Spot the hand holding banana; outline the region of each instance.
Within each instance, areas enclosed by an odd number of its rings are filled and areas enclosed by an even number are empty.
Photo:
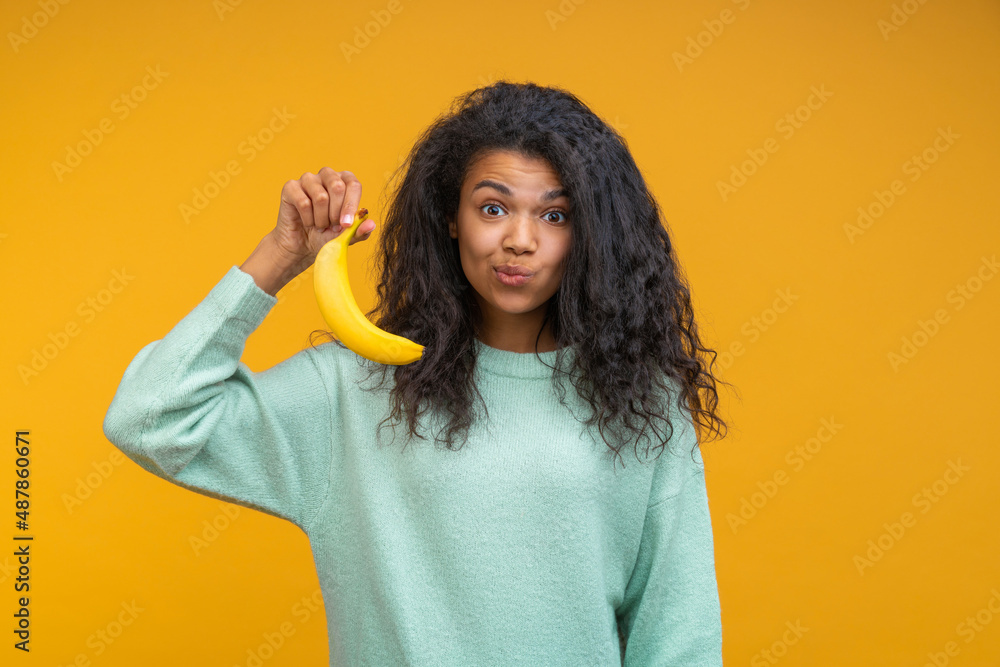
[[[348,280],[347,249],[349,242],[366,218],[368,210],[363,208],[358,211],[357,221],[345,232],[323,246],[316,259],[314,271],[314,286],[320,310],[329,327],[342,343],[356,353],[370,360],[389,365],[399,365],[411,363],[422,356],[423,346],[403,337],[395,335],[378,328],[370,322],[357,305]]]
[[[314,287],[321,314],[334,335],[347,347],[360,356],[379,363],[397,365],[412,363],[421,357],[424,347],[403,337],[382,330],[371,323],[357,305],[349,283],[347,265],[347,245],[367,239],[375,227],[374,221],[367,221],[367,209],[357,209],[362,186],[351,171],[337,172],[325,166],[317,175],[307,171],[299,180],[288,181],[283,188],[277,226],[272,232],[282,263],[293,267],[292,272],[297,275],[314,263]],[[350,219],[357,210],[357,217],[352,223]]]
[[[277,255],[275,261],[288,269],[293,276],[301,273],[313,265],[319,251],[326,243],[340,236],[344,228],[352,226],[350,221],[345,220],[346,216],[354,213],[361,195],[361,184],[351,171],[337,172],[326,166],[317,173],[305,172],[300,179],[286,182],[281,192],[281,200],[276,226],[270,234],[274,241]],[[374,220],[362,224],[349,243],[366,240],[375,227]]]

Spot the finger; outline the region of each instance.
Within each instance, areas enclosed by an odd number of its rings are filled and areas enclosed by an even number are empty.
[[[294,224],[297,220],[304,227],[311,223],[312,210],[309,198],[302,188],[300,182],[296,180],[288,181],[282,191],[282,210],[288,212],[287,218]]]
[[[337,231],[341,230],[338,217],[341,209],[347,187],[341,175],[341,173],[325,166],[320,172],[320,176],[324,187],[328,194],[329,198],[329,204],[327,218],[327,224]]]
[[[324,230],[328,225],[328,218],[329,196],[319,176],[310,172],[306,172],[300,179],[301,184],[304,191],[310,200],[311,204],[311,225],[320,231]]]
[[[354,237],[349,244],[352,244],[359,241],[366,241],[374,230],[376,225],[374,221],[369,218],[362,223]]]
[[[279,216],[289,220],[294,223],[304,224],[299,206],[303,199],[308,205],[308,199],[297,180],[289,180],[283,185],[280,201]]]
[[[324,228],[328,226],[334,231],[340,231],[339,225],[335,224],[337,212],[340,208],[341,201],[339,197],[345,188],[338,172],[329,167],[324,167],[317,173],[326,203],[322,216],[324,223]],[[316,214],[318,220],[321,214],[317,209]]]
[[[351,171],[341,171],[340,175],[346,185],[346,190],[344,200],[339,211],[339,219],[341,227],[350,227],[354,220],[354,216],[358,208],[362,192],[362,187],[360,182]]]

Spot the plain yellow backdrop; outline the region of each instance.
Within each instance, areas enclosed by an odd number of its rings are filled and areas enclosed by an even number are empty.
[[[726,665],[995,665],[1000,655],[1000,564],[997,409],[1000,218],[997,157],[1000,146],[1000,5],[995,0],[618,2],[595,0],[487,3],[381,0],[346,3],[198,1],[154,3],[17,0],[3,4],[0,268],[4,293],[2,431],[9,444],[1,460],[0,663],[14,665],[316,665],[327,661],[325,620],[308,541],[291,523],[173,487],[123,458],[102,434],[101,423],[125,367],[143,345],[163,337],[273,227],[282,184],[325,166],[355,172],[364,185],[362,202],[379,222],[387,178],[425,127],[461,93],[501,78],[560,86],[576,94],[623,134],[662,208],[690,282],[703,336],[719,354],[721,376],[740,390],[721,393],[729,437],[703,445],[715,535]],[[310,331],[323,327],[308,272],[279,294],[280,302],[248,342],[243,361],[260,372],[307,346]],[[13,649],[17,535],[31,534],[30,655]],[[30,529],[14,528],[15,433],[30,430]],[[351,281],[363,311],[374,305],[369,243],[351,246]]]

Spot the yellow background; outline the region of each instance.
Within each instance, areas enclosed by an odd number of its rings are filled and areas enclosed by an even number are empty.
[[[301,604],[319,589],[306,536],[292,524],[174,487],[119,456],[100,427],[123,370],[142,346],[165,335],[272,228],[283,183],[324,166],[355,171],[365,187],[362,202],[379,222],[386,175],[455,95],[500,78],[561,86],[575,93],[622,132],[662,206],[691,284],[705,339],[725,356],[722,376],[740,389],[722,394],[731,435],[703,447],[715,535],[727,665],[925,665],[996,665],[1000,650],[1000,596],[996,419],[1000,281],[987,263],[1000,249],[997,157],[1000,152],[1000,5],[994,0],[809,3],[781,1],[468,3],[400,0],[393,14],[384,2],[242,2],[224,12],[209,0],[164,3],[19,1],[3,2],[0,266],[4,297],[2,432],[11,445],[17,428],[32,432],[31,656],[12,649],[14,454],[9,445],[0,459],[0,607],[3,665],[247,665],[268,634],[293,629],[265,666],[326,664],[326,616]],[[249,340],[243,361],[262,371],[308,345],[308,332],[325,327],[313,298],[310,272],[278,294],[281,301]],[[352,282],[363,310],[374,303],[369,244],[351,246]],[[232,160],[241,170],[187,223],[180,211]],[[251,161],[239,146],[268,126],[276,109],[295,115]],[[55,167],[104,121],[114,126],[69,173]],[[768,142],[774,151],[725,198],[718,187]],[[901,192],[861,234],[848,234],[863,209],[889,199],[894,180]],[[919,345],[911,359],[894,366],[906,339]],[[889,532],[907,511],[913,519],[901,535]],[[791,135],[781,119],[798,112],[802,121]],[[912,159],[925,153],[932,164],[914,172]],[[342,45],[356,41],[364,47],[346,56]],[[959,284],[973,297],[958,304]],[[135,103],[123,118],[122,95]],[[812,446],[808,462],[795,450]]]

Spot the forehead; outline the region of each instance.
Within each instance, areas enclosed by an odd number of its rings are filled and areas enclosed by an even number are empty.
[[[555,190],[559,190],[559,196],[565,196],[559,176],[550,163],[542,158],[524,155],[513,151],[499,150],[487,153],[470,164],[462,186],[463,194],[470,195],[476,191],[487,190],[492,193],[498,190],[504,194],[510,195],[515,193],[548,194]]]

